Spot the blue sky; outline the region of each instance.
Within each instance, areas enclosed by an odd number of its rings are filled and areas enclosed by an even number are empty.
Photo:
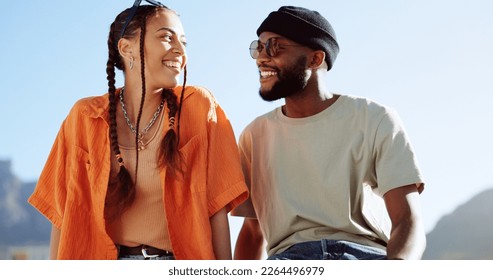
[[[484,0],[346,1],[316,0],[300,1],[219,1],[174,1],[162,2],[180,13],[188,39],[189,68],[188,83],[206,86],[213,92],[228,115],[238,136],[243,128],[255,117],[279,106],[282,102],[266,103],[258,97],[258,76],[255,64],[248,54],[249,43],[256,38],[255,30],[268,13],[284,5],[299,5],[318,10],[329,19],[337,34],[341,51],[327,79],[327,85],[333,92],[367,97],[396,109],[404,123],[416,151],[427,185],[422,197],[426,229],[431,230],[438,219],[483,190],[493,187],[493,133],[492,129],[493,113],[493,53],[493,1]],[[3,125],[0,141],[0,159],[12,159],[14,174],[25,180],[37,180],[60,125],[75,101],[83,97],[103,94],[107,89],[105,67],[107,56],[107,35],[110,23],[119,12],[132,4],[132,0],[41,1],[28,0],[24,1],[4,1],[0,10],[0,115]],[[241,220],[232,218],[232,239]]]

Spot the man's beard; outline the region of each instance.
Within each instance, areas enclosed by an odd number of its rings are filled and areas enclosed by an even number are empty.
[[[273,101],[291,96],[299,92],[305,88],[307,84],[305,68],[306,66],[307,58],[306,56],[302,56],[295,62],[293,66],[282,71],[278,70],[278,81],[274,84],[270,90],[262,91],[262,89],[259,90],[259,93],[262,99],[266,101]]]

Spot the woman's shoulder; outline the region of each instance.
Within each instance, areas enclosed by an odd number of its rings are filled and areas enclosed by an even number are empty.
[[[71,110],[70,114],[82,114],[91,117],[97,117],[101,116],[107,112],[109,102],[108,97],[108,93],[98,96],[91,96],[82,98],[76,101]]]
[[[185,87],[184,94],[184,100],[191,98],[196,99],[202,99],[215,100],[215,98],[212,92],[208,89],[206,87],[194,85],[188,85]],[[175,94],[179,95],[180,97],[183,87],[180,86],[175,89]]]
[[[85,108],[90,107],[92,108],[107,107],[109,102],[107,93],[103,94],[105,95],[93,96],[89,96],[81,98],[75,102],[74,106],[72,107],[77,108]]]
[[[193,104],[193,109],[199,111],[203,110],[208,111],[220,107],[216,99],[211,91],[204,87],[200,86],[191,85],[185,87],[183,100],[184,108],[191,107],[188,105]],[[180,86],[179,88],[175,89],[175,93],[179,99],[183,88]]]

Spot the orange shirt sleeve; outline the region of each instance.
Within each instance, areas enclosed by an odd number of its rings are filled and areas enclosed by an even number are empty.
[[[29,197],[28,202],[40,212],[58,228],[61,228],[67,192],[66,187],[66,178],[65,173],[67,153],[65,141],[65,133],[64,129],[66,124],[64,121],[52,147],[42,172],[32,195]]]
[[[228,118],[222,108],[213,100],[211,106],[213,106],[209,112],[208,131],[207,164],[207,187],[208,207],[209,215],[211,216],[224,207],[229,212],[248,198],[248,193],[241,167],[238,148],[233,130]]]
[[[216,109],[217,118],[217,122],[211,122],[209,130],[208,165],[208,180],[209,212],[213,214],[225,206],[228,212],[243,202],[248,196],[248,192],[241,168],[238,148],[231,125],[224,112],[218,105]]]

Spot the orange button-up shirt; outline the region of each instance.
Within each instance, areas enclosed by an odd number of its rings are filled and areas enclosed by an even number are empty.
[[[110,156],[114,156],[110,146],[108,118],[108,96],[103,96],[84,98],[76,103],[62,125],[33,194],[28,201],[51,221],[61,232],[58,254],[58,259],[117,259],[117,249],[106,231],[104,215],[105,198],[110,174]],[[166,168],[160,169],[160,175],[163,186],[163,197],[171,244],[176,259],[216,259],[213,250],[210,217],[225,206],[228,212],[245,200],[248,196],[248,192],[241,169],[236,140],[230,123],[223,111],[209,92],[203,88],[188,86],[185,93],[180,123],[180,150],[187,165],[186,176],[178,181],[166,175]],[[179,96],[182,88],[177,86],[174,93]]]

